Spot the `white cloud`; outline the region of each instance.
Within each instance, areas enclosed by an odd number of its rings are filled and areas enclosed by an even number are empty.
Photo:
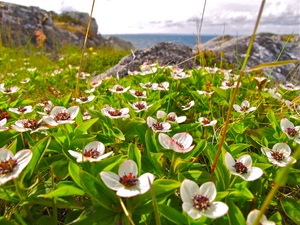
[[[203,9],[204,1],[194,0],[154,0],[150,1],[140,0],[96,0],[93,15],[97,21],[100,33],[104,34],[127,33],[186,33],[193,34],[197,33],[197,24],[199,23]],[[207,0],[202,30],[202,34],[222,34],[223,32],[227,34],[250,34],[253,29],[261,2],[261,0],[244,1],[236,0]],[[287,0],[283,2],[278,0],[268,1],[267,0],[259,28],[260,32],[290,33],[300,33],[300,2],[297,0]],[[19,4],[39,6],[41,8],[58,12],[71,8],[80,11],[90,13],[93,0],[53,0],[49,1],[33,0],[12,0],[8,2]]]

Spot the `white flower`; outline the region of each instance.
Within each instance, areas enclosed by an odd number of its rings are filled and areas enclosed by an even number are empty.
[[[93,88],[86,90],[85,89],[85,93],[93,93],[95,90],[94,86]]]
[[[228,207],[225,203],[221,202],[216,202],[214,201],[216,197],[217,193],[215,185],[213,182],[209,182],[203,183],[200,187],[194,182],[190,180],[186,179],[182,182],[180,189],[180,195],[183,202],[182,207],[185,212],[193,219],[198,219],[203,216],[215,219],[224,215],[228,212]]]
[[[176,123],[180,124],[178,123],[182,123],[188,118],[185,116],[177,116],[175,112],[172,112],[168,114],[165,114],[167,113],[161,110],[158,110],[157,113],[157,117],[158,119],[166,117],[165,118],[165,120],[170,123],[178,122]]]
[[[294,124],[286,118],[282,118],[284,119],[281,119],[280,125],[283,132],[287,135],[289,139],[293,140],[297,143],[300,144],[300,126],[294,126]]]
[[[275,165],[279,166],[280,167],[284,167],[291,163],[295,163],[297,161],[291,156],[290,156],[292,152],[289,146],[285,143],[278,143],[273,146],[272,150],[268,148],[262,147],[261,149],[263,153],[263,154],[267,156],[269,161]]]
[[[177,67],[173,67],[175,68],[172,68],[171,75],[174,79],[184,79],[190,77],[191,75],[184,72],[183,69]]]
[[[248,214],[246,223],[247,225],[251,225],[254,224],[254,223],[260,212],[259,210],[255,209],[253,210]],[[259,225],[276,225],[276,223],[272,221],[268,221],[265,215],[262,215],[262,216],[259,222]]]
[[[25,80],[19,82],[22,84],[25,84],[29,82],[30,80],[30,78],[26,78]]]
[[[193,140],[192,136],[189,133],[185,132],[181,132],[183,133],[178,133],[176,134],[171,138],[167,135],[163,133],[160,133],[158,137],[158,139],[161,145],[166,149],[171,149],[175,151],[175,152],[184,153],[190,152],[194,147],[194,145],[192,145],[193,141]]]
[[[284,85],[282,84],[280,84],[280,87],[286,90],[292,91],[296,91],[300,90],[300,86],[295,86],[295,85],[291,83],[288,83]]]
[[[85,146],[84,151],[84,153],[78,152],[72,150],[68,150],[69,154],[76,158],[76,161],[79,163],[88,161],[91,162],[96,162],[100,161],[105,158],[109,156],[114,152],[112,151],[104,154],[105,150],[105,147],[103,143],[98,141],[93,141]]]
[[[138,98],[147,98],[146,93],[146,91],[142,91],[136,90],[131,89],[130,91],[129,89],[130,94],[135,97]]]
[[[212,126],[212,127],[216,125],[217,121],[218,120],[212,120],[212,121],[204,117],[199,117],[198,121],[204,126]]]
[[[39,120],[29,119],[22,119],[15,122],[15,125],[11,125],[11,128],[19,132],[21,132],[32,131],[29,133],[33,133],[36,132],[40,130],[45,130],[50,129],[47,127],[42,125],[42,120],[38,121]]]
[[[49,116],[44,116],[43,119],[44,122],[51,126],[56,126],[60,124],[71,124],[75,122],[74,120],[78,114],[79,111],[79,107],[77,106],[73,106],[67,109],[65,107],[61,106],[55,106],[51,111]]]
[[[148,127],[152,129],[155,132],[170,132],[171,124],[167,122],[159,122],[155,119],[149,116],[147,118],[147,123]]]
[[[15,93],[20,89],[16,86],[10,87],[4,87],[4,84],[3,84],[1,85],[0,86],[0,91],[4,94],[11,94]]]
[[[0,148],[0,186],[10,180],[17,178],[18,176],[30,161],[32,157],[32,152],[28,149],[21,150],[19,151],[14,155],[11,151],[4,148]]]
[[[156,86],[156,85],[152,87],[152,91],[153,90],[168,91],[169,89],[169,82],[165,81],[166,82],[163,82],[159,84]]]
[[[286,106],[287,106],[292,110],[300,111],[298,110],[300,110],[300,105],[295,103],[295,102],[287,100],[285,102]]]
[[[32,106],[29,105],[29,106],[20,107],[16,108],[9,108],[8,110],[15,113],[20,115],[23,114],[31,113],[33,110]]]
[[[145,83],[140,83],[140,86],[145,89],[156,89],[158,85],[159,84],[155,83],[147,82],[148,83],[143,84]]]
[[[241,103],[241,106],[240,106],[236,104],[233,105],[233,107],[237,112],[244,113],[248,113],[253,111],[256,110],[256,107],[250,107],[250,105],[249,101],[245,100]]]
[[[147,110],[150,106],[151,108],[152,104],[150,105],[146,105],[148,104],[144,101],[139,101],[135,103],[132,103],[134,104],[129,103],[134,110],[136,112],[140,112],[144,110]]]
[[[114,85],[113,88],[109,88],[108,90],[114,93],[124,93],[128,91],[130,87],[131,86],[129,86],[125,88],[123,86],[119,85]]]
[[[184,111],[190,109],[193,105],[194,107],[194,103],[195,104],[193,100],[192,101],[188,103],[186,105],[180,106],[182,107],[182,111],[183,109]]]
[[[90,114],[88,112],[84,112],[82,116],[83,120],[88,120],[92,118]]]
[[[203,90],[197,90],[197,92],[201,95],[206,95],[210,97],[211,97],[211,95],[215,92],[213,91],[207,90],[201,91]]]
[[[223,89],[227,90],[225,89],[236,88],[237,86],[237,82],[235,81],[228,80],[224,80],[222,83],[221,87],[219,88]],[[239,85],[240,88],[241,84],[241,82]]]
[[[129,108],[124,108],[117,110],[119,109],[115,109],[107,105],[106,106],[106,107],[101,110],[102,114],[105,114],[103,115],[107,116],[112,119],[123,118],[128,118],[131,116],[127,113],[129,112]]]
[[[271,89],[266,89],[264,90],[268,90],[269,93],[271,97],[277,100],[281,101],[282,99],[282,95],[281,94],[277,92],[275,88],[269,88]]]
[[[251,181],[255,180],[259,178],[263,175],[263,170],[257,167],[252,167],[252,159],[250,155],[244,155],[238,158],[237,161],[235,161],[231,154],[227,152],[226,151],[225,158],[225,162],[226,166],[229,170],[231,174],[238,176],[247,181]]]
[[[150,188],[149,180],[152,184],[156,176],[150,173],[146,173],[137,178],[138,173],[138,169],[136,163],[132,160],[125,160],[120,166],[117,174],[112,172],[108,172],[104,171],[100,172],[100,176],[105,185],[111,189],[118,192],[115,193],[121,197],[132,197],[141,194],[143,194],[149,190]]]
[[[8,130],[8,127],[3,126],[6,124],[7,120],[6,118],[2,118],[4,119],[0,120],[0,132],[3,131]]]
[[[93,100],[94,100],[95,96],[93,95],[89,95],[91,96],[85,97],[76,98],[76,102],[80,104],[82,104],[90,102]]]
[[[97,78],[93,79],[90,83],[90,85],[94,88],[95,88],[101,85],[102,81],[101,79]]]

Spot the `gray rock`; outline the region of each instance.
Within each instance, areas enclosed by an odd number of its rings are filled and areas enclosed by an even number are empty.
[[[55,22],[55,17],[62,16],[51,11],[51,12],[35,7],[28,7],[10,3],[0,2],[1,6],[0,9],[1,41],[4,46],[16,47],[21,46],[29,46],[30,43],[37,46],[39,45],[37,38],[38,37],[37,33],[44,35],[45,39],[42,46],[46,51],[57,51],[61,46],[69,45],[82,46],[84,42],[87,25],[89,18],[89,14],[78,12],[64,12],[75,21],[79,21],[79,23],[66,22],[66,23],[59,26]],[[93,19],[91,25],[89,35],[87,42],[87,47],[96,46],[109,47],[114,48],[114,44],[116,44],[116,48],[122,48],[121,44],[116,43],[111,43],[98,33],[98,26],[95,19]],[[125,50],[131,49],[129,48]]]
[[[186,69],[192,69],[194,65],[194,56],[192,48],[187,46],[173,43],[166,43],[162,42],[154,45],[146,49],[142,50],[137,50],[120,60],[118,64],[101,74],[96,77],[117,76],[117,74],[120,78],[128,75],[128,71],[138,71],[140,66],[145,62],[153,63],[157,63],[160,65],[175,65],[179,64],[179,67]]]
[[[263,63],[287,60],[296,59],[300,60],[300,40],[299,35],[295,35],[293,39],[287,43],[282,39],[287,36],[266,33],[262,33],[256,35],[252,49],[247,64],[247,68],[255,66]],[[235,63],[236,65],[241,67],[244,58],[247,51],[248,45],[250,41],[251,36],[242,36],[237,38],[229,36],[215,38],[201,45],[199,49],[210,50],[216,53],[224,52],[225,60],[231,63]],[[299,82],[300,78],[300,70],[296,66],[296,64],[288,64],[288,65],[279,67],[264,69],[264,73],[268,76],[272,78],[276,81],[288,80],[293,81]]]

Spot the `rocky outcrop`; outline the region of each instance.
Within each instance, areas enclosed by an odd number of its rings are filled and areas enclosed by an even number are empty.
[[[22,46],[29,46],[30,43],[47,50],[56,50],[61,47],[67,45],[71,45],[82,46],[85,38],[85,34],[89,18],[89,14],[80,12],[65,12],[59,15],[54,12],[50,12],[36,7],[28,7],[4,2],[0,2],[0,24],[1,26],[0,31],[2,44],[5,46],[15,47]],[[94,17],[91,22],[88,40],[87,41],[87,47],[96,46],[114,47],[115,42],[113,44],[98,33],[98,26]],[[127,44],[128,49],[134,48],[133,46],[124,41],[119,40],[118,46]]]
[[[171,43],[166,43],[162,42],[143,50],[136,50],[131,54],[121,59],[119,63],[105,72],[97,76],[100,76],[98,77],[114,76],[118,75],[120,78],[128,75],[128,71],[138,71],[140,66],[145,62],[150,63],[157,63],[160,65],[175,65],[180,64],[180,68],[189,69],[193,68],[194,64],[193,51],[190,47],[183,45]]]
[[[300,60],[300,35],[294,35],[287,43],[288,37],[287,35],[279,35],[267,33],[261,33],[256,35],[252,49],[247,64],[247,68],[252,67],[263,63],[287,60],[295,59]],[[235,63],[237,66],[242,65],[251,37],[252,36],[245,36],[237,37],[226,36],[213,39],[200,46],[200,50],[208,50],[217,53],[223,52],[225,60],[226,60],[230,63]],[[300,71],[296,64],[288,64],[288,65],[279,67],[264,69],[264,73],[276,81],[293,80],[298,83],[300,79]]]

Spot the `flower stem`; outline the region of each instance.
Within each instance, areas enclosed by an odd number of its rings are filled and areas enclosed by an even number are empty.
[[[232,181],[229,186],[230,189],[234,184],[238,176],[234,176],[234,177]]]
[[[232,98],[231,96],[231,100],[228,111],[227,116],[224,127],[222,133],[222,135],[220,143],[212,165],[210,179],[213,180],[213,177],[216,166],[219,156],[221,152],[222,147],[224,143],[227,130],[231,113],[233,106],[234,101],[237,94],[238,88],[240,84],[242,76],[243,76],[244,72],[253,44],[256,33],[259,23],[263,10],[265,2],[265,0],[263,0],[261,4],[259,13],[257,19],[252,36],[251,37],[250,42],[248,46],[247,52],[238,78],[236,86],[234,89],[234,92]]]

